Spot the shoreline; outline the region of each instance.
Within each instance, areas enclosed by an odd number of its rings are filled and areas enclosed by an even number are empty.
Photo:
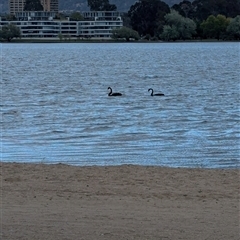
[[[100,40],[94,39],[88,39],[90,40],[84,39],[83,40],[79,39],[62,40],[56,39],[14,39],[9,42],[7,41],[0,41],[0,43],[4,44],[5,43],[163,43],[161,44],[168,43],[224,43],[232,43],[237,42],[235,43],[240,43],[240,40],[228,40],[224,41],[224,40],[211,39],[207,39],[187,40],[166,41],[160,41],[162,40],[154,41],[141,40],[139,41],[130,41],[106,39],[98,39]]]
[[[30,165],[55,166],[64,166],[68,167],[85,168],[106,168],[130,167],[151,168],[167,169],[190,170],[199,170],[203,171],[207,170],[220,171],[239,171],[239,181],[240,179],[240,165],[236,165],[235,167],[231,166],[232,167],[204,167],[200,164],[196,166],[176,166],[156,165],[144,165],[131,163],[127,163],[111,165],[93,165],[95,164],[83,165],[73,164],[65,162],[47,162],[41,161],[25,162],[7,161],[5,160],[0,162],[0,166],[2,164],[6,164],[6,165],[10,164],[23,165]]]
[[[153,240],[166,239],[200,239],[230,239],[237,240],[240,234],[239,227],[240,222],[239,213],[240,173],[239,169],[228,169],[174,168],[150,166],[129,165],[111,166],[75,166],[64,164],[7,163],[2,162],[0,166],[1,182],[1,230],[3,239],[61,239],[107,240],[118,239],[149,239]]]

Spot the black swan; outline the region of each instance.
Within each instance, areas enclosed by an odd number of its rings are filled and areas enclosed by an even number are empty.
[[[150,88],[149,87],[148,92],[151,91],[152,91],[151,94],[151,96],[164,96],[164,94],[162,93],[153,94],[153,90],[154,89]]]
[[[113,93],[112,92],[112,88],[111,87],[107,87],[109,88],[107,89],[111,91],[108,93],[108,96],[122,96],[122,94],[117,92]]]

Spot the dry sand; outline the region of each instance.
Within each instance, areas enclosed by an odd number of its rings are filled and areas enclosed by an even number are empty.
[[[213,240],[240,240],[240,234],[239,194],[240,186],[239,169],[230,170],[176,169],[156,167],[147,167],[127,165],[114,167],[77,167],[60,164],[55,165],[31,164],[1,163],[0,171],[1,175],[1,206],[1,234],[0,239],[7,240],[28,240],[54,240],[71,239],[96,240],[133,239],[142,240],[181,239],[202,240],[206,239]]]

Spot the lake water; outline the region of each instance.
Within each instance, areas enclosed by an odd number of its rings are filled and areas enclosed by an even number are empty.
[[[131,164],[179,167],[228,168],[240,168],[239,154],[240,150],[239,106],[240,74],[240,43],[202,43],[98,43],[24,44],[0,44],[1,61],[0,78],[1,100],[1,160],[5,162],[26,162],[63,163],[83,166],[90,165],[110,165]],[[107,97],[109,85],[115,91],[124,94],[120,97]],[[148,90],[151,86],[155,93],[161,92],[166,95],[162,97],[151,97]]]

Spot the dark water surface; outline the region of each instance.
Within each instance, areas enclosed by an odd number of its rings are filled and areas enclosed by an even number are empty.
[[[240,166],[239,157],[240,150],[239,133],[240,47],[240,43],[128,43],[98,43],[64,44],[0,44],[1,62],[1,103],[1,160],[5,162],[25,162],[64,163],[78,165],[110,165],[129,164],[152,165],[180,167],[232,168]],[[110,85],[114,91],[123,92],[123,97],[107,97],[107,89]],[[157,92],[163,92],[165,97],[151,97],[148,90],[151,86]]]

